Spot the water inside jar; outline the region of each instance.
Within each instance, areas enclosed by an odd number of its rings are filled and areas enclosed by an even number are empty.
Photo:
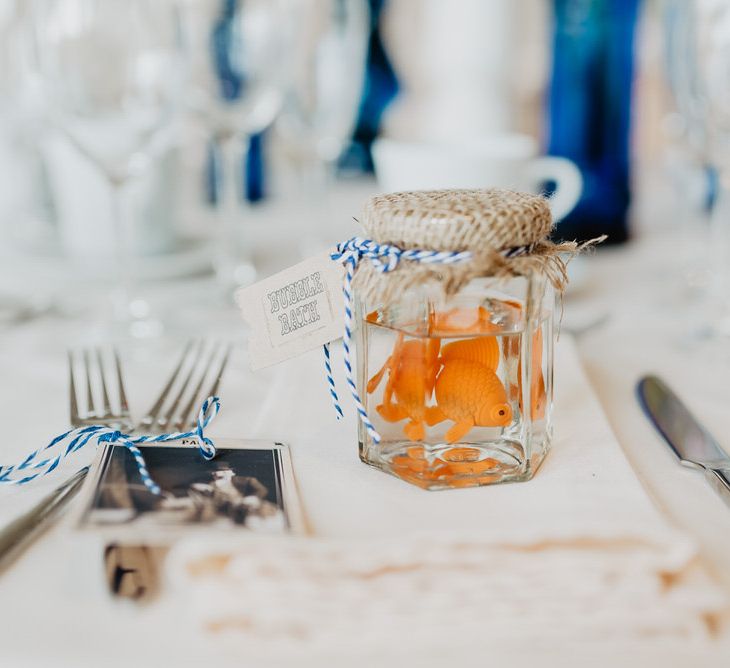
[[[526,320],[522,303],[509,299],[486,299],[477,306],[454,306],[439,310],[432,308],[421,318],[407,319],[402,308],[374,311],[366,315],[364,338],[366,346],[364,399],[369,416],[383,438],[378,445],[361,443],[361,456],[365,461],[423,487],[434,488],[481,485],[511,479],[523,479],[528,472],[531,454],[523,417],[530,412],[530,434],[544,425],[547,400],[542,321],[534,325],[530,337],[526,336]],[[523,357],[530,360],[523,373]],[[522,392],[523,383],[530,387],[530,392]]]

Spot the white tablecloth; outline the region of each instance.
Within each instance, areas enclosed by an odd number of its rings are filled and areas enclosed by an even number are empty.
[[[640,413],[633,395],[634,380],[646,370],[662,373],[723,441],[728,383],[727,358],[705,356],[683,339],[684,312],[672,267],[663,262],[656,235],[626,248],[602,253],[587,264],[582,289],[570,298],[565,308],[609,314],[606,324],[580,336],[577,346],[591,381],[627,459],[622,457],[594,399],[586,393],[582,373],[570,354],[560,354],[555,447],[536,478],[528,484],[453,492],[474,514],[449,514],[445,493],[425,493],[357,462],[352,419],[334,423],[317,357],[253,375],[248,372],[242,345],[237,351],[223,387],[224,409],[210,433],[277,437],[290,442],[305,504],[314,526],[329,541],[367,536],[387,542],[414,528],[450,527],[479,539],[492,536],[517,542],[536,540],[539,536],[630,533],[666,545],[680,546],[666,520],[698,545],[703,558],[721,579],[730,559],[730,514],[700,476],[679,467]],[[102,587],[98,546],[85,544],[60,523],[41,539],[0,580],[0,645],[5,666],[159,665],[200,665],[218,655],[218,643],[194,633],[180,619],[184,611],[169,601],[142,608],[109,600]],[[0,401],[3,423],[1,462],[13,461],[67,426],[66,348],[95,338],[82,321],[49,318],[2,332],[0,351]],[[228,336],[241,331],[236,317],[211,319],[191,306],[207,294],[211,283],[195,281],[169,288],[170,295],[189,297],[171,339],[121,346],[133,408],[139,414],[155,394],[185,336],[210,332]],[[722,665],[730,654],[724,642],[679,638],[676,642],[636,644],[622,648],[637,665]],[[599,654],[609,666],[627,657],[603,652],[603,644],[560,644],[536,655],[527,637],[491,658],[488,627],[484,629],[484,659],[509,656],[512,665],[542,660],[543,664],[594,665]],[[59,478],[24,491],[0,489],[0,523],[8,520],[56,485]],[[312,380],[303,396],[286,398],[300,363]],[[222,652],[233,665],[246,665],[245,644]],[[386,657],[407,665],[408,650],[390,652]],[[453,642],[453,661],[474,657],[459,655],[459,642]],[[578,385],[560,385],[561,375],[579,380]],[[576,406],[586,406],[591,418],[572,413]],[[641,485],[657,501],[659,510],[648,502]],[[279,401],[287,401],[286,412],[274,410]]]

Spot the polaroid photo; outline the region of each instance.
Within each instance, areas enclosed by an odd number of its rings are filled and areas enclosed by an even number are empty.
[[[289,449],[286,445],[268,441],[216,439],[217,456],[209,462],[202,457],[195,440],[187,439],[178,442],[140,447],[150,475],[163,491],[158,495],[151,493],[141,480],[136,462],[126,447],[115,445],[105,447],[100,453],[82,492],[84,496],[77,522],[80,529],[99,531],[118,544],[163,545],[194,532],[214,532],[241,530],[255,534],[306,533],[306,525],[293,473]]]

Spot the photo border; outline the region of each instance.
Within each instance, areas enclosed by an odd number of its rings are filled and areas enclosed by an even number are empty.
[[[98,453],[81,490],[78,508],[72,521],[77,530],[98,534],[119,545],[166,545],[179,539],[199,535],[208,537],[236,533],[239,537],[243,534],[254,539],[259,536],[271,537],[277,535],[233,526],[224,528],[191,523],[178,526],[156,526],[152,525],[138,526],[121,524],[104,526],[93,523],[90,517],[105,473],[110,462],[114,444],[106,444]],[[280,442],[257,439],[237,439],[215,438],[216,446],[222,449],[253,450],[269,450],[273,452],[277,498],[281,499],[282,509],[287,527],[283,535],[300,535],[310,533],[303,509],[292,465],[290,447]],[[165,443],[164,447],[185,449],[198,448],[197,439],[182,439]],[[140,446],[143,456],[145,450],[160,446],[147,445]]]

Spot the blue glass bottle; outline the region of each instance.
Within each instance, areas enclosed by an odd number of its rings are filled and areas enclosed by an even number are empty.
[[[548,153],[565,157],[574,161],[582,171],[584,182],[583,195],[574,210],[558,225],[556,236],[565,239],[585,239],[607,233],[609,243],[621,243],[629,237],[627,213],[630,202],[630,125],[634,62],[634,34],[640,0],[553,0],[554,16],[553,61],[548,103]]]
[[[384,110],[397,95],[399,88],[398,81],[383,44],[380,28],[380,21],[388,0],[368,0],[371,19],[364,87],[355,128],[351,142],[340,158],[339,163],[340,168],[346,171],[362,172],[373,172],[372,158],[370,152],[371,146],[379,131]]]

